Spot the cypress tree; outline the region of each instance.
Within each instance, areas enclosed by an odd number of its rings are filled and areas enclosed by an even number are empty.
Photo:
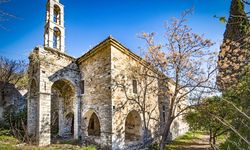
[[[244,72],[244,68],[248,62],[249,36],[249,21],[247,16],[244,10],[244,5],[242,1],[240,0],[232,0],[231,2],[230,13],[226,28],[224,35],[224,39],[221,48],[219,56],[218,65],[219,73],[217,77],[217,83],[220,89],[223,91],[230,87],[231,87],[237,83],[241,76]]]
[[[221,89],[223,93],[223,97],[228,100],[232,102],[240,108],[249,115],[249,90],[250,73],[249,68],[250,68],[249,57],[249,50],[250,40],[249,36],[250,30],[248,17],[244,9],[244,5],[242,0],[232,0],[231,2],[230,15],[227,23],[223,41],[220,52],[218,65],[219,67],[219,74],[217,78],[217,82]],[[249,120],[240,114],[236,112],[230,123],[237,131],[249,141],[250,137]],[[224,144],[221,145],[220,149],[249,149],[249,145],[248,145],[233,132],[229,132],[229,136]],[[228,88],[232,86],[234,88]],[[240,82],[240,84],[237,83]]]
[[[224,40],[230,39],[228,40],[238,41],[244,37],[249,33],[249,21],[247,16],[244,10],[244,5],[242,1],[240,0],[232,0],[231,5],[230,11],[230,15],[227,23],[226,28],[224,35]]]

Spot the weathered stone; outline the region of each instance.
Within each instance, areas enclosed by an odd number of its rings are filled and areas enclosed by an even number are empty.
[[[0,82],[0,88],[3,89],[2,93],[2,96],[0,96],[0,124],[2,121],[4,125],[4,115],[3,117],[4,112],[12,110],[12,111],[16,112],[16,113],[25,108],[26,104],[26,98],[27,90],[24,90],[20,91],[12,84],[5,84],[2,82]]]
[[[129,96],[134,96],[133,80],[137,79],[138,83],[141,82],[136,72],[140,72],[145,65],[140,57],[136,55],[110,36],[108,38],[96,46],[79,58],[76,59],[56,49],[48,47],[36,47],[30,55],[29,74],[29,90],[28,113],[28,121],[29,133],[35,135],[39,145],[46,145],[50,144],[52,135],[68,136],[73,133],[75,139],[81,138],[84,144],[96,144],[102,149],[131,149],[139,145],[144,141],[143,137],[147,133],[149,139],[157,139],[159,132],[163,132],[161,128],[167,115],[163,109],[163,105],[167,110],[168,102],[168,95],[158,95],[159,89],[168,90],[171,83],[161,83],[156,79],[148,78],[153,81],[148,88],[153,92],[146,93],[145,111],[150,112],[150,115],[143,113],[136,103],[131,101],[126,102],[127,98],[124,92],[127,91]],[[177,119],[178,127],[173,126],[173,138],[187,131],[188,127],[181,119]],[[123,76],[122,80],[129,86],[126,90],[114,87],[114,82],[120,75]],[[154,70],[148,71],[153,75],[158,75]],[[124,108],[119,108],[121,103],[124,103]],[[138,66],[138,69],[133,70],[131,69]],[[141,90],[138,84],[137,91]],[[147,124],[147,130],[143,127]],[[142,119],[145,114],[145,120]]]

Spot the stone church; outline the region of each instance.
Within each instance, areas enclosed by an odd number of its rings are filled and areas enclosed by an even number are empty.
[[[54,138],[61,137],[69,137],[80,140],[85,144],[94,144],[98,145],[102,148],[115,149],[129,149],[129,147],[140,143],[145,132],[143,127],[147,124],[148,134],[151,139],[156,138],[158,132],[161,132],[161,124],[165,123],[167,104],[168,106],[167,96],[160,96],[154,92],[148,93],[145,105],[146,113],[145,120],[143,120],[143,114],[136,102],[127,102],[128,96],[133,95],[139,95],[141,85],[139,80],[135,75],[131,68],[136,66],[140,68],[146,65],[142,58],[133,53],[119,42],[110,36],[106,39],[91,49],[79,58],[75,58],[65,53],[64,6],[57,0],[48,0],[46,7],[46,19],[44,37],[44,45],[35,47],[29,57],[30,62],[29,67],[28,117],[28,133],[33,136],[37,144],[41,146],[50,144]],[[186,132],[188,128],[187,124],[179,117],[172,128],[172,136],[173,138]],[[128,88],[127,89],[115,88],[113,83],[120,76]],[[156,80],[152,80],[150,87],[152,89],[166,88],[168,84],[161,84]],[[157,74],[155,71],[151,70],[151,74]]]

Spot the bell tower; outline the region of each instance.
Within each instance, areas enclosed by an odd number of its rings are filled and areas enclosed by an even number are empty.
[[[64,6],[58,1],[60,0],[47,0],[46,9],[46,20],[45,24],[44,41],[44,47],[49,47],[64,53],[65,51],[65,37],[64,18]]]

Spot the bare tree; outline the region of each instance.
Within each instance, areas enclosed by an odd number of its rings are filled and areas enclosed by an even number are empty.
[[[21,79],[22,79],[25,73],[26,67],[26,65],[24,61],[16,60],[12,60],[2,57],[0,57],[0,80],[1,84],[0,89],[0,98],[1,102],[0,103],[3,104],[5,103],[5,94],[4,90],[8,84],[10,84],[17,85],[20,80]]]
[[[199,100],[204,96],[212,92],[216,89],[214,81],[215,81],[216,65],[216,53],[209,49],[213,44],[210,40],[206,39],[202,36],[193,33],[191,28],[186,25],[186,16],[192,12],[192,8],[183,13],[180,19],[173,19],[170,25],[166,24],[165,28],[166,32],[164,36],[165,38],[164,44],[156,44],[154,39],[155,35],[154,33],[149,34],[145,33],[142,34],[141,38],[145,40],[147,44],[146,53],[146,61],[150,63],[152,67],[158,69],[165,76],[160,76],[159,80],[170,82],[172,81],[172,85],[169,87],[170,89],[167,94],[172,94],[169,98],[168,115],[167,120],[165,125],[164,123],[164,131],[161,137],[160,148],[162,150],[164,149],[164,144],[167,139],[169,135],[171,126],[174,120],[185,113],[187,109],[199,104]],[[189,103],[187,103],[187,96],[189,99]]]
[[[143,133],[142,137],[143,141],[140,147],[144,147],[152,143],[154,139],[151,138],[152,134],[149,129],[150,123],[154,122],[156,130],[157,131],[159,126],[160,120],[158,119],[159,115],[158,111],[159,107],[158,103],[159,102],[152,100],[158,96],[158,82],[156,78],[150,77],[156,74],[154,70],[148,65],[143,61],[135,63],[133,59],[126,59],[127,64],[124,64],[126,69],[126,74],[123,70],[122,73],[116,75],[113,80],[113,91],[122,91],[126,99],[121,101],[116,105],[118,106],[115,110],[119,112],[123,109],[127,107],[132,107],[140,113],[142,117]],[[155,132],[153,137],[157,138],[159,132]]]

